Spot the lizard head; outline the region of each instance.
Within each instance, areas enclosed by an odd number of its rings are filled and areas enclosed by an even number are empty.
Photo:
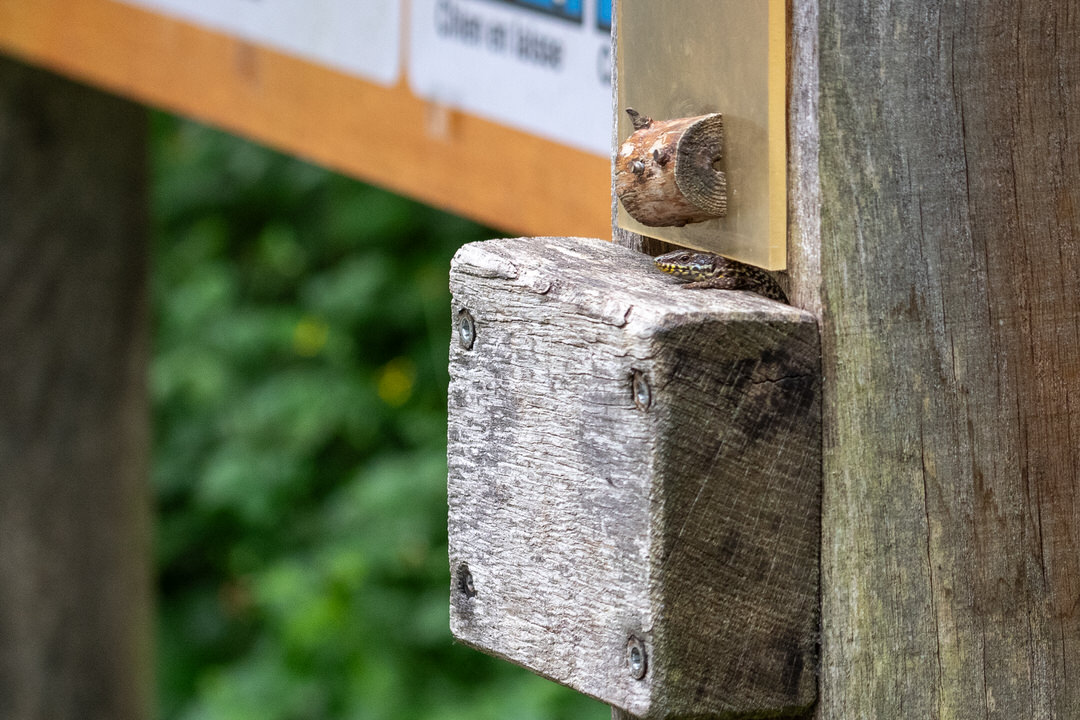
[[[712,277],[715,272],[717,256],[711,253],[678,250],[655,258],[654,263],[662,271],[689,280],[702,280]]]

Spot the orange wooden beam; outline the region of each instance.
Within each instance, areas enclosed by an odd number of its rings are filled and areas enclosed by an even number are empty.
[[[0,51],[132,99],[192,117],[254,139],[325,166],[511,232],[534,235],[610,236],[610,175],[608,159],[570,148],[458,112],[446,114],[413,95],[403,83],[388,89],[312,63],[150,12],[107,0],[0,0]]]

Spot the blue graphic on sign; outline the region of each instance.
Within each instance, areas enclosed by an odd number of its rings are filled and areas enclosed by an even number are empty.
[[[598,16],[597,20],[599,28],[606,31],[610,31],[612,24],[612,0],[600,0],[598,8]]]
[[[532,8],[548,14],[580,23],[583,18],[583,0],[500,0],[504,2],[518,6]]]

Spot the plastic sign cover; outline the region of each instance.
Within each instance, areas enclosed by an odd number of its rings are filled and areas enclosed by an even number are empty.
[[[716,112],[723,114],[724,144],[721,163],[727,179],[727,216],[681,227],[648,227],[636,222],[619,204],[617,222],[621,228],[681,245],[715,252],[771,270],[786,267],[787,196],[786,185],[786,37],[785,0],[642,0],[618,3],[618,76],[620,105],[659,120],[695,116]],[[619,112],[618,137],[621,143],[634,131],[627,114]]]

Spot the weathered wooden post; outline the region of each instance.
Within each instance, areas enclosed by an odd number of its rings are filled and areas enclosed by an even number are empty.
[[[793,178],[802,207],[821,211],[791,213],[803,270],[793,279],[796,293],[821,314],[825,403],[821,718],[1080,718],[1080,465],[1080,2],[1044,0],[1023,3],[823,0],[795,2],[796,65],[790,137],[818,150]]]
[[[0,715],[15,720],[100,718],[142,720],[152,714],[150,507],[147,480],[149,441],[146,384],[148,330],[146,301],[147,224],[145,111],[138,106],[5,59],[0,59],[0,335]]]

